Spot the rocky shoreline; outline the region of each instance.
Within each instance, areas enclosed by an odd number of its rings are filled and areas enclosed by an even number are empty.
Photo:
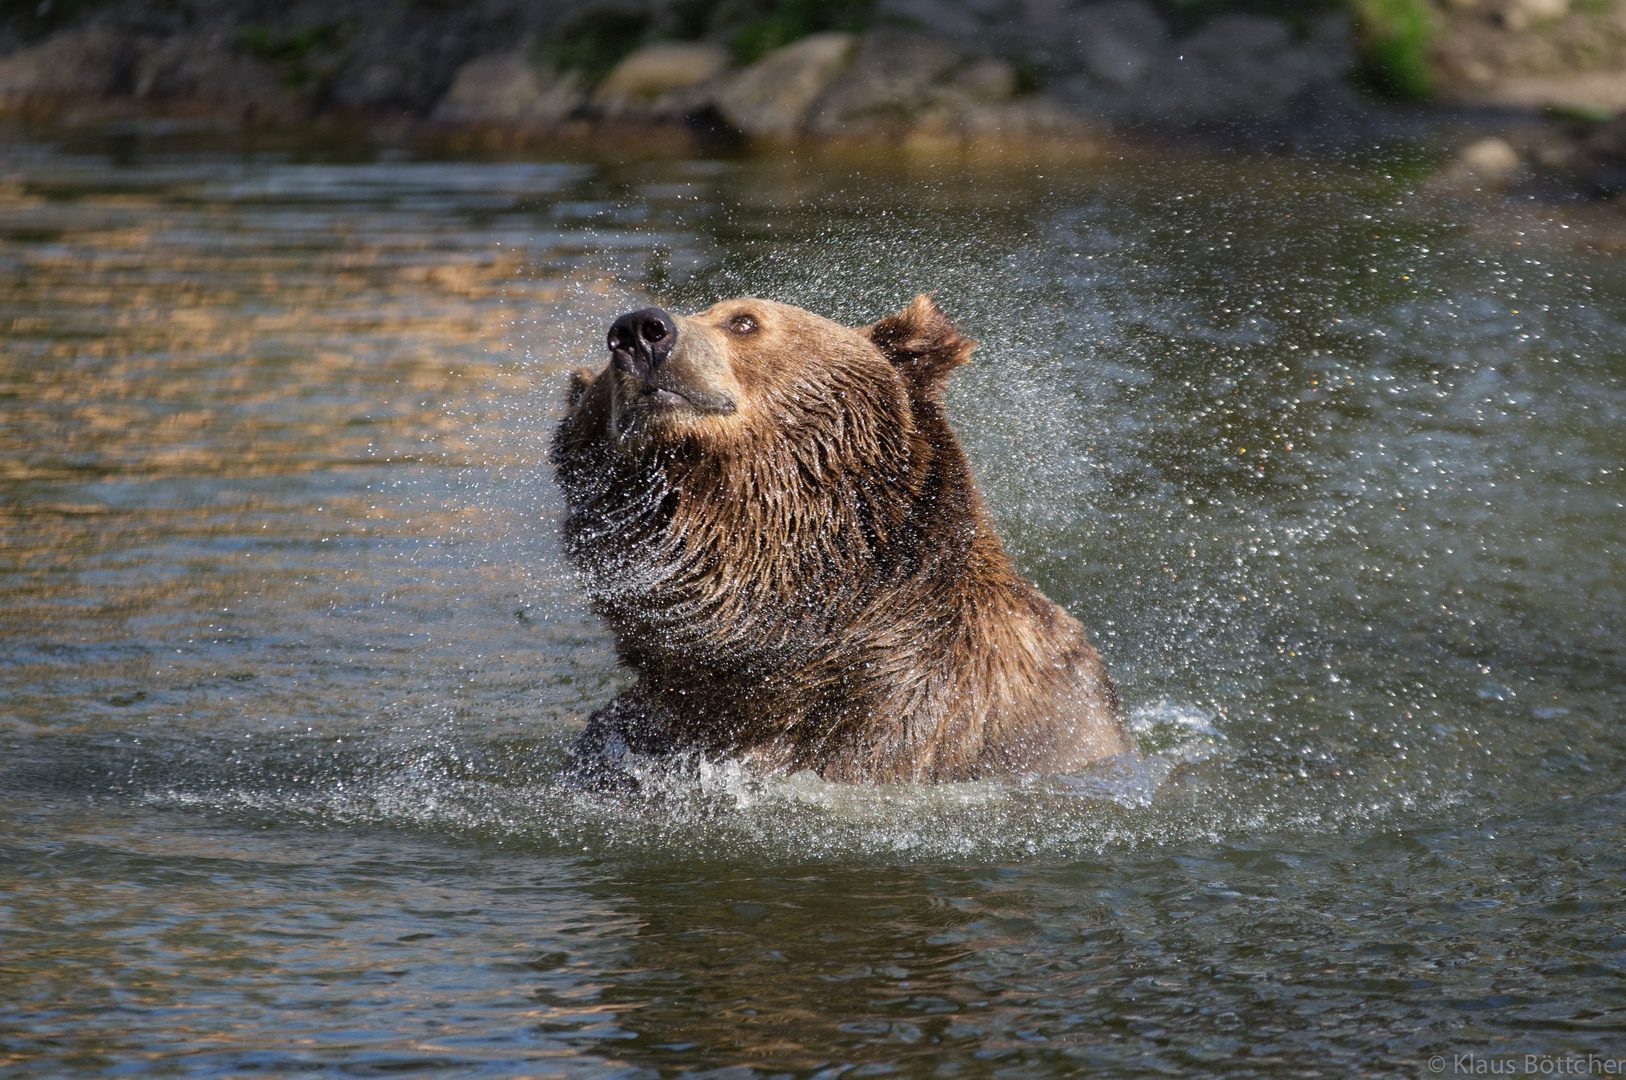
[[[1625,191],[1626,4],[1556,0],[1418,0],[1436,19],[1431,61],[1440,96],[1432,106],[1397,108],[1360,89],[1363,1],[1273,5],[1140,0],[1074,3],[1060,0],[663,0],[637,5],[575,0],[547,4],[509,0],[452,5],[433,0],[335,0],[272,5],[264,0],[81,0],[53,22],[48,3],[0,18],[0,118],[80,129],[119,124],[248,128],[340,120],[378,132],[467,150],[600,141],[667,153],[755,143],[877,144],[922,153],[1035,152],[1092,155],[1118,137],[1218,141],[1258,150],[1360,145],[1399,132],[1451,128],[1462,167],[1487,178],[1539,175],[1590,197]]]

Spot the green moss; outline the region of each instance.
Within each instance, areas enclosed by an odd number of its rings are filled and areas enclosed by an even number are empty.
[[[1613,120],[1619,115],[1616,111],[1605,108],[1578,104],[1553,104],[1546,107],[1545,112],[1554,118],[1586,126],[1591,126],[1607,123]]]
[[[590,8],[567,21],[543,43],[540,52],[542,58],[561,70],[579,70],[594,82],[599,81],[622,59],[648,40],[653,28],[648,12],[612,5],[601,5]]]
[[[739,62],[749,63],[774,50],[813,33],[828,31],[860,31],[871,25],[875,0],[777,0],[764,6],[760,13],[739,25],[729,38],[732,49]]]
[[[1045,72],[1042,66],[1030,58],[1018,55],[1006,57],[1016,74],[1016,89],[1019,94],[1029,94],[1043,89],[1045,85]]]
[[[1357,43],[1361,53],[1362,73],[1369,84],[1380,93],[1394,98],[1416,100],[1428,97],[1433,93],[1434,83],[1430,53],[1436,23],[1434,12],[1426,0],[1348,0],[1355,21]]]
[[[295,88],[306,86],[317,79],[316,65],[312,62],[317,54],[335,49],[340,43],[340,29],[335,23],[324,23],[291,30],[278,29],[262,24],[249,24],[238,33],[237,44],[241,51],[266,62],[279,69],[285,82]]]
[[[687,40],[698,39],[719,29],[719,18],[726,18],[729,10],[740,6],[730,0],[671,0],[666,7],[666,28],[678,39]]]

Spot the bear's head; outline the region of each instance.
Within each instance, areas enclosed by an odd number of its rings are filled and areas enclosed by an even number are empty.
[[[846,419],[864,426],[907,410],[904,398],[933,399],[948,372],[965,362],[975,344],[961,335],[928,297],[920,296],[905,310],[870,326],[852,329],[793,306],[755,298],[727,300],[689,317],[650,307],[618,317],[607,334],[612,363],[600,374],[573,373],[570,404],[579,409],[595,389],[597,400],[588,404],[605,424],[603,431],[636,455],[661,444],[692,440],[722,448],[810,433],[823,441],[847,428]]]
[[[950,371],[966,362],[974,345],[923,295],[905,309],[866,327],[850,328],[792,306],[755,298],[728,299],[690,317],[650,307],[616,318],[607,335],[611,362],[599,373],[574,373],[567,412],[554,439],[553,458],[571,512],[564,529],[567,553],[581,570],[595,607],[640,648],[769,647],[822,633],[805,619],[829,617],[841,595],[858,596],[865,582],[987,530],[960,449],[942,416],[937,394]]]

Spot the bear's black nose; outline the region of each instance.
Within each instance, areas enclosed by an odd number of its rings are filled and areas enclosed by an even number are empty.
[[[608,342],[614,365],[621,371],[647,379],[670,354],[677,341],[678,329],[674,318],[663,309],[647,308],[622,315],[615,320],[608,333]]]

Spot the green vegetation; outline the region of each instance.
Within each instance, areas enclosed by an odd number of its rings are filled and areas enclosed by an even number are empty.
[[[540,48],[540,57],[560,69],[580,71],[595,82],[603,78],[621,59],[644,44],[663,39],[695,40],[703,37],[728,42],[737,59],[746,64],[773,50],[813,33],[834,30],[859,31],[871,24],[875,0],[684,0],[653,15],[647,10],[610,3],[595,5],[563,23]]]
[[[1029,57],[1017,55],[1004,57],[1012,65],[1016,78],[1016,91],[1022,94],[1034,93],[1044,88],[1045,82],[1045,73],[1043,67]]]
[[[750,63],[771,51],[813,33],[825,31],[859,31],[871,24],[875,0],[777,0],[737,27],[730,36],[730,44],[735,55],[742,63]]]
[[[561,70],[580,70],[593,82],[600,80],[623,58],[648,40],[653,30],[652,19],[646,11],[611,5],[599,5],[588,9],[565,22],[539,50],[542,58]]]
[[[1585,126],[1593,126],[1610,122],[1620,114],[1610,109],[1579,104],[1554,104],[1547,106],[1545,112],[1554,118]]]
[[[1430,49],[1437,18],[1427,0],[1348,0],[1355,19],[1357,40],[1360,50],[1364,77],[1375,90],[1391,97],[1413,100],[1426,98],[1432,94],[1434,86]]]
[[[252,24],[243,28],[238,35],[237,43],[240,50],[278,68],[287,84],[295,88],[307,86],[318,78],[318,66],[315,62],[316,55],[336,49],[340,42],[339,26],[333,23],[323,23],[293,30],[281,30],[262,24]]]

